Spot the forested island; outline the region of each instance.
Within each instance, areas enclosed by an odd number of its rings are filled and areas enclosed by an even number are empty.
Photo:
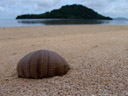
[[[82,5],[72,4],[74,5],[67,5],[63,6],[59,9],[55,9],[49,12],[47,12],[40,14],[26,14],[17,16],[16,19],[93,19],[108,20],[112,20],[112,18],[108,17],[106,17],[94,11],[94,10]]]

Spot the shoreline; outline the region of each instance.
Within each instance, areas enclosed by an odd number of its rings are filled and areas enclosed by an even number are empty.
[[[102,24],[70,24],[64,25],[66,24],[62,25],[39,25],[35,26],[37,25],[33,26],[35,25],[31,26],[21,26],[7,27],[0,27],[0,29],[7,28],[30,28],[34,27],[32,28],[37,27],[52,27],[56,26],[54,27],[59,26],[57,27],[61,26],[59,27],[64,26],[73,26],[71,27],[76,26],[101,26],[108,27],[106,26],[111,26],[115,27],[113,26],[118,27],[122,26],[127,27],[128,25],[116,25]]]

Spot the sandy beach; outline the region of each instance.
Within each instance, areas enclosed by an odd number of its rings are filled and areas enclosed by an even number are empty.
[[[127,96],[128,94],[128,26],[113,26],[107,25],[109,26],[101,25],[72,25],[68,26],[54,26],[32,27],[28,27],[6,28],[0,28],[0,96]],[[64,57],[69,64],[71,68],[67,74],[63,76],[56,76],[51,78],[37,79],[28,79],[18,78],[17,75],[16,69],[18,61],[24,56],[30,52],[35,51],[41,49],[45,49],[57,52],[63,57]]]

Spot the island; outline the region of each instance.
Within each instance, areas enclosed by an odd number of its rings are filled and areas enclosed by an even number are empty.
[[[17,16],[16,19],[93,19],[108,20],[112,20],[112,19],[111,17],[107,17],[102,15],[98,13],[92,9],[82,5],[74,4],[72,5],[67,5],[63,6],[59,9],[55,9],[49,12],[47,12],[40,14],[25,14]]]
[[[118,17],[114,18],[114,20],[128,20],[127,18],[123,17]]]

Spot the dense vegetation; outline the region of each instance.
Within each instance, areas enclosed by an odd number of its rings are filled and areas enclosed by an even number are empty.
[[[45,18],[50,19],[50,18],[65,19],[99,19],[112,20],[112,18],[103,16],[99,14],[93,10],[82,5],[78,5],[74,4],[75,5],[69,5],[63,6],[59,9],[52,10],[51,12],[47,12],[42,14],[28,14],[17,16],[16,19],[41,19]]]

